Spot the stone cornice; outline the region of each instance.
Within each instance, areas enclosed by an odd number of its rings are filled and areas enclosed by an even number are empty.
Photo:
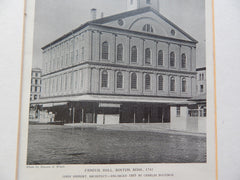
[[[79,66],[88,65],[88,67],[95,68],[103,68],[107,69],[116,68],[121,68],[127,70],[131,69],[133,71],[135,70],[153,72],[160,73],[177,74],[194,75],[194,76],[198,73],[189,71],[183,71],[175,69],[166,69],[162,68],[141,66],[133,65],[122,64],[118,64],[107,62],[100,62],[90,61],[87,61],[71,66],[58,70],[45,74],[42,75],[42,77],[55,74],[55,73],[59,73],[68,70],[70,70],[74,68]]]

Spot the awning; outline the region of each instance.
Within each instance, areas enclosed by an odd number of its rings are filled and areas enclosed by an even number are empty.
[[[44,107],[48,106],[49,107],[60,105],[64,105],[61,103],[74,102],[93,102],[95,101],[103,103],[125,103],[129,102],[136,103],[159,103],[163,104],[178,105],[191,104],[193,103],[188,101],[188,98],[168,97],[158,97],[138,96],[128,96],[120,95],[122,96],[110,95],[80,95],[78,96],[71,96],[57,97],[43,98],[39,99],[34,103],[37,104],[45,104]]]

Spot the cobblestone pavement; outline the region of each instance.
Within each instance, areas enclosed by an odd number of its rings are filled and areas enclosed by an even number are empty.
[[[166,128],[157,128],[152,125],[140,124],[137,126],[130,127],[123,123],[121,126],[112,125],[104,126],[93,126],[89,125],[72,127],[70,126],[44,125],[30,125],[29,128],[28,145],[27,160],[27,164],[95,164],[138,163],[202,163],[206,162],[206,138],[204,134],[189,133],[176,131],[172,131]]]

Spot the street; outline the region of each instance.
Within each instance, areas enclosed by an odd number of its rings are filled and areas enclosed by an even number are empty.
[[[132,131],[104,129],[100,129],[92,127],[81,128],[79,127],[71,127],[52,125],[30,125],[29,128],[28,144],[27,163],[32,165],[37,164],[115,164],[119,163],[123,164],[128,163],[201,163],[206,162],[206,136],[201,136],[185,135],[143,131]]]

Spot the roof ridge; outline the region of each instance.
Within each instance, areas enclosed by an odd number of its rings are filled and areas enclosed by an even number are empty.
[[[131,16],[145,12],[151,11],[157,15],[162,19],[171,25],[195,43],[198,43],[198,41],[191,36],[179,27],[174,23],[167,18],[158,11],[149,6],[141,8],[140,8],[133,10],[127,11],[120,13],[112,15],[106,17],[88,21],[74,29],[65,34],[41,48],[44,49],[51,45],[52,44],[54,44],[60,40],[66,37],[87,26],[92,23],[97,24],[102,24],[116,19],[117,18],[121,17],[124,15],[125,15],[123,18]]]

